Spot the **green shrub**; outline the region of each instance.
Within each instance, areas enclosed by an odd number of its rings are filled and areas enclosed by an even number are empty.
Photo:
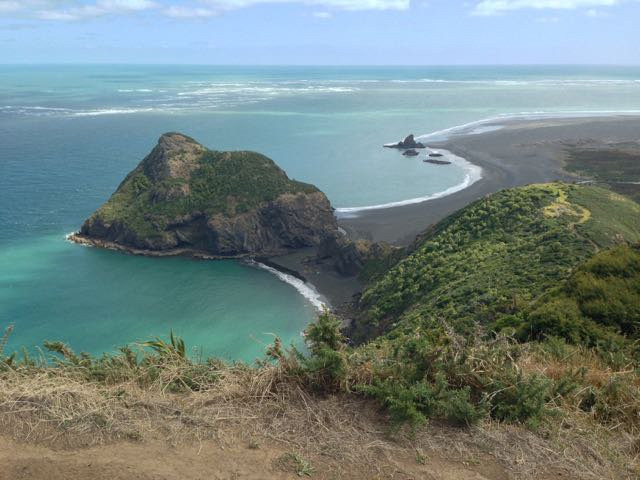
[[[559,337],[572,343],[611,348],[616,351],[629,342],[623,338],[633,339],[640,338],[640,249],[622,245],[601,252],[578,267],[568,280],[543,296],[526,311],[517,317],[502,318],[491,326],[495,329],[503,331],[512,327],[521,341],[540,340],[550,336]]]
[[[371,344],[366,350],[375,355],[379,350],[391,352],[377,360],[372,383],[358,386],[359,391],[377,400],[389,413],[393,423],[408,422],[414,426],[422,424],[429,418],[444,418],[457,425],[473,425],[490,414],[499,420],[538,424],[547,413],[544,407],[548,400],[550,383],[534,375],[524,375],[516,364],[521,349],[517,343],[503,335],[487,340],[480,330],[471,335],[464,337],[451,331],[446,325],[435,322],[427,322],[430,326],[411,335],[393,337],[382,341],[377,348]]]
[[[545,405],[549,397],[549,391],[551,383],[548,379],[535,375],[525,376],[520,372],[509,372],[502,378],[494,378],[492,386],[493,393],[489,394],[489,402],[491,406],[491,415],[500,420],[510,422],[525,422],[534,426],[538,425],[546,413]]]
[[[371,385],[358,386],[357,390],[368,396],[375,398],[388,413],[393,424],[397,427],[405,423],[415,428],[425,423],[429,417],[433,416],[438,410],[437,404],[432,387],[422,382],[408,385],[398,381],[388,380],[378,381]]]
[[[442,410],[443,416],[453,423],[462,426],[469,426],[477,423],[486,416],[486,406],[485,402],[481,402],[474,404],[471,398],[471,390],[469,386],[459,390],[450,390],[443,400]]]
[[[317,321],[309,325],[306,331],[306,342],[311,355],[299,357],[307,381],[314,390],[327,392],[338,391],[342,389],[347,375],[347,364],[344,341],[345,340],[340,330],[341,323],[335,316],[326,311],[318,317]]]
[[[8,342],[9,337],[13,330],[13,325],[9,325],[5,330],[3,334],[0,338],[0,371],[7,369],[9,369],[13,367],[17,356],[15,352],[9,355],[8,356],[4,354],[4,351]]]

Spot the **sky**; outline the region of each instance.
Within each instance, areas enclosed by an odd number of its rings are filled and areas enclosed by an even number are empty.
[[[434,65],[527,64],[601,64],[640,65],[640,0],[347,0],[0,0],[0,63],[101,63],[298,65]]]

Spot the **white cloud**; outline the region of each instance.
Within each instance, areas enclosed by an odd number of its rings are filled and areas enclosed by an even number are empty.
[[[67,21],[98,17],[108,15],[122,14],[142,11],[156,8],[157,4],[151,0],[98,0],[89,4],[80,4],[74,0],[25,0],[18,2],[4,1],[0,0],[0,14],[2,11],[2,4],[18,3],[20,7],[12,11],[28,16],[49,20],[65,20]]]
[[[407,10],[410,6],[410,0],[191,0],[191,2],[182,2],[176,0],[92,0],[83,2],[79,0],[0,0],[0,16],[31,18],[54,21],[73,21],[113,15],[122,15],[151,10],[168,17],[179,19],[194,19],[211,17],[229,11],[258,5],[273,4],[297,4],[336,10],[358,11],[365,10]],[[319,11],[312,14],[319,18],[330,18],[331,12]]]
[[[410,6],[410,0],[196,0],[199,2],[188,7],[180,6],[170,6],[160,11],[165,15],[175,18],[200,18],[209,17],[231,11],[258,5],[293,4],[305,5],[313,7],[322,7],[333,10],[359,11],[368,10],[407,10]],[[328,11],[316,11],[311,14],[317,18],[332,18],[332,13]]]
[[[606,17],[610,16],[609,13],[596,9],[590,9],[585,12],[586,17],[587,16],[593,18],[597,18]]]
[[[200,0],[214,10],[224,11],[233,10],[260,4],[277,4],[292,3],[354,11],[361,10],[407,10],[410,5],[410,0]]]
[[[65,4],[76,3],[76,1],[71,2],[71,0],[0,0],[0,14],[7,13],[33,12],[38,9],[47,8],[53,8]]]
[[[608,7],[620,4],[620,0],[481,0],[471,12],[476,15],[495,15],[522,9],[536,9],[541,10],[545,9],[556,10],[573,10],[581,8]]]
[[[21,7],[19,3],[15,1],[0,1],[0,13],[5,12],[12,12],[20,10]]]
[[[171,6],[161,11],[165,15],[174,18],[205,18],[217,15],[218,13],[213,10],[206,8],[193,7],[175,6]]]

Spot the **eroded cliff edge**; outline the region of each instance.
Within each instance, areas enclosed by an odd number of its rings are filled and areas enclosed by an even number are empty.
[[[236,257],[258,255],[276,255],[304,247],[315,246],[338,234],[338,227],[328,198],[315,186],[290,179],[272,160],[258,153],[246,151],[225,152],[209,150],[194,140],[180,133],[166,133],[160,137],[157,145],[123,181],[108,201],[85,221],[79,233],[71,236],[73,241],[149,255],[196,254],[218,257]]]

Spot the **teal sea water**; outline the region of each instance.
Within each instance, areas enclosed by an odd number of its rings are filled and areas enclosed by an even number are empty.
[[[235,261],[207,262],[176,258],[165,259],[143,258],[76,246],[64,238],[108,197],[122,179],[154,145],[159,135],[167,131],[183,131],[212,149],[255,149],[273,158],[291,177],[318,185],[338,208],[388,204],[459,188],[468,179],[469,167],[462,162],[443,168],[404,157],[380,145],[397,140],[408,133],[426,134],[489,118],[512,115],[578,115],[640,112],[640,68],[592,67],[282,67],[106,66],[0,66],[0,326],[15,325],[7,349],[34,348],[46,339],[64,340],[76,349],[98,354],[121,345],[174,331],[185,338],[194,355],[217,355],[226,359],[250,361],[262,355],[265,345],[277,334],[287,343],[301,341],[300,333],[316,314],[318,301],[309,289],[304,297],[295,287],[268,271]]]

